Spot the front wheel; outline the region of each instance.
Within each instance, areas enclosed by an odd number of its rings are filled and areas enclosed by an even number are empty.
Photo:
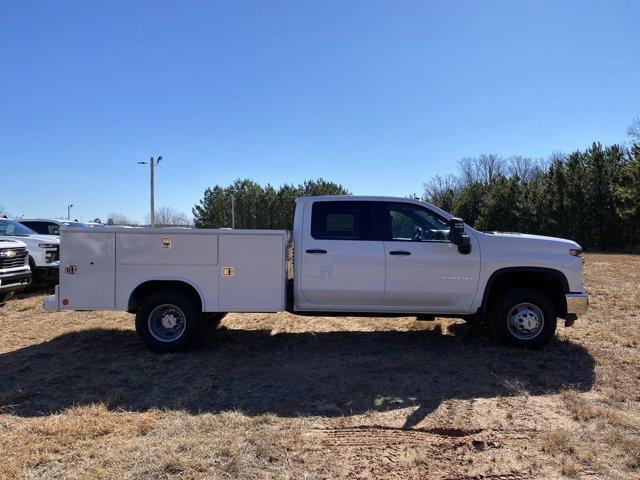
[[[522,288],[508,291],[497,300],[491,313],[491,330],[494,335],[510,345],[528,347],[537,347],[546,343],[554,336],[557,322],[556,314],[554,306],[545,295],[535,290]]]
[[[12,298],[14,294],[14,292],[12,291],[10,292],[0,293],[0,305],[2,305]]]
[[[144,343],[153,350],[160,352],[168,352],[182,350],[192,343],[202,330],[203,322],[203,316],[198,303],[192,298],[179,291],[169,290],[164,290],[152,294],[144,300],[136,314],[136,331]]]

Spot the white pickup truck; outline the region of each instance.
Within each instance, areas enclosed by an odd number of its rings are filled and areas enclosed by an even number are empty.
[[[0,236],[0,306],[12,297],[15,292],[22,290],[30,284],[31,280],[31,273],[28,261],[28,253],[25,243],[11,238],[5,238]]]
[[[5,218],[0,218],[0,235],[24,242],[28,252],[28,261],[31,271],[33,284],[42,285],[52,285],[59,281],[59,238],[56,236],[39,234],[17,221]]]
[[[558,317],[568,326],[587,309],[588,299],[582,279],[583,258],[580,246],[571,240],[529,235],[478,232],[435,206],[413,199],[381,197],[330,196],[298,198],[291,241],[286,231],[266,230],[240,230],[108,229],[61,229],[61,278],[54,295],[45,300],[46,310],[122,310],[136,314],[136,329],[143,341],[154,350],[169,351],[184,348],[197,337],[207,320],[220,318],[227,312],[276,312],[286,310],[306,315],[417,315],[421,318],[457,317],[486,324],[497,337],[512,345],[539,346],[554,336]]]

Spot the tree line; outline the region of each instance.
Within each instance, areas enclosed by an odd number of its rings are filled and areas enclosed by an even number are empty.
[[[194,225],[198,228],[217,228],[232,227],[232,208],[235,219],[235,228],[244,229],[292,229],[296,197],[323,195],[346,195],[350,192],[341,185],[324,179],[308,180],[299,185],[287,184],[276,188],[269,184],[262,186],[250,179],[239,179],[227,187],[218,185],[206,189],[203,197],[198,204],[193,207]]]
[[[583,248],[595,250],[636,250],[640,248],[640,140],[627,147],[619,145],[604,146],[596,142],[585,150],[579,150],[569,154],[553,154],[548,162],[543,162],[521,157],[502,158],[495,155],[485,155],[459,161],[459,174],[434,177],[424,185],[424,199],[462,218],[469,224],[480,230],[491,231],[515,231],[568,238],[577,241]]]

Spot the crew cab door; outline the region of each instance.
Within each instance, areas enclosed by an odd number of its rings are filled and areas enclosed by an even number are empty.
[[[458,253],[458,247],[448,240],[449,222],[434,212],[419,204],[398,202],[381,202],[381,214],[383,219],[384,245],[386,264],[386,286],[383,302],[384,306],[397,306],[399,311],[415,310],[424,312],[455,313],[468,313],[476,293],[480,266],[480,254],[476,238],[471,234],[471,252],[467,254]]]
[[[318,201],[308,203],[305,207],[302,232],[302,251],[296,251],[300,289],[303,299],[298,299],[298,303],[302,303],[313,309],[315,304],[329,309],[344,305],[363,307],[373,307],[381,305],[384,292],[385,278],[385,259],[383,243],[379,233],[379,218],[376,214],[376,203],[367,201]]]

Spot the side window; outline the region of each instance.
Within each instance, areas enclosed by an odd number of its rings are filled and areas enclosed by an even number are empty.
[[[52,223],[45,223],[49,235],[59,235],[60,233],[60,227],[58,224]]]
[[[48,234],[46,227],[45,227],[43,231],[43,226],[41,222],[20,222],[24,225],[33,230],[37,233],[42,234]]]
[[[449,225],[446,220],[425,208],[419,205],[406,203],[387,203],[388,218],[387,216],[388,233],[387,238],[399,241],[448,241],[449,237]]]
[[[312,215],[311,236],[315,239],[354,240],[373,240],[373,227],[372,202],[348,201],[328,201],[326,202],[314,202],[312,209]]]
[[[58,235],[59,228],[57,224],[49,222],[32,221],[30,222],[24,222],[24,226],[25,225],[40,234],[51,235]]]

